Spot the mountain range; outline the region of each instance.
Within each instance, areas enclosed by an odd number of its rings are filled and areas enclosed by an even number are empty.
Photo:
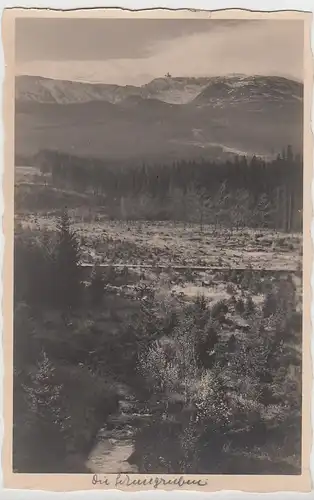
[[[252,155],[270,156],[279,152],[290,143],[296,151],[302,152],[303,118],[303,84],[282,77],[233,75],[222,77],[204,77],[200,78],[176,77],[159,78],[139,87],[65,81],[22,75],[15,78],[15,149],[17,157],[29,157],[44,149],[56,150],[81,155],[101,157],[111,160],[154,162],[188,158],[217,157],[237,153]]]

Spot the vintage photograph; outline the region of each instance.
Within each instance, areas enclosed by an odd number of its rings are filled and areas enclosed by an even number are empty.
[[[15,18],[14,107],[14,264],[13,403],[13,472],[17,474],[81,474],[300,475],[302,471],[302,399],[304,107],[304,20],[296,19],[145,18],[140,16],[114,18],[42,16]]]

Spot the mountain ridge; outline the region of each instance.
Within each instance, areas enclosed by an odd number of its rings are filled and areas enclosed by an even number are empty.
[[[15,78],[15,95],[17,101],[35,101],[43,103],[54,103],[65,104],[95,101],[106,101],[115,104],[120,102],[129,97],[141,97],[145,99],[156,99],[173,104],[185,104],[191,102],[207,89],[219,85],[233,88],[241,86],[245,87],[248,83],[253,81],[255,86],[259,86],[259,82],[274,82],[277,86],[285,83],[285,87],[292,87],[299,95],[302,83],[282,77],[271,77],[256,75],[251,76],[241,75],[234,75],[206,77],[169,77],[157,78],[141,86],[128,85],[124,86],[112,84],[89,83],[66,80],[57,80],[45,77],[20,75]]]
[[[87,85],[52,80],[20,77],[16,78],[15,133],[15,148],[18,156],[31,156],[42,149],[52,149],[85,156],[95,156],[114,160],[159,161],[189,158],[216,157],[239,151],[244,154],[272,155],[278,153],[290,143],[297,152],[302,152],[303,132],[303,87],[301,83],[282,77],[233,75],[222,77],[211,77],[204,79],[179,77],[156,79],[141,87],[92,84]]]

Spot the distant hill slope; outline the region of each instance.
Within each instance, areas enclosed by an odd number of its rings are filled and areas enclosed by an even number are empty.
[[[56,149],[81,155],[101,156],[106,158],[154,161],[182,158],[216,156],[225,153],[237,152],[251,154],[270,155],[276,153],[289,143],[298,151],[302,151],[303,107],[303,87],[301,83],[278,77],[233,75],[229,77],[199,78],[159,78],[141,87],[60,81],[30,76],[20,76],[16,78],[16,154],[20,156],[32,155],[42,149]]]
[[[260,103],[278,101],[284,104],[290,101],[294,102],[303,100],[303,86],[298,82],[279,77],[261,77],[263,76],[243,77],[233,76],[225,78],[213,78],[209,83],[204,90],[199,93],[194,100],[194,103],[199,105],[206,104],[221,100],[221,104],[228,103],[228,104],[248,101],[252,102],[256,101]]]

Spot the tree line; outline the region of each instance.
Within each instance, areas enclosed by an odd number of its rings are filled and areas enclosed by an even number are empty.
[[[51,173],[51,183],[57,187],[74,189],[79,192],[100,196],[101,202],[112,207],[116,207],[115,216],[120,217],[180,220],[192,223],[196,218],[198,222],[228,224],[235,226],[268,227],[286,231],[301,230],[302,224],[303,159],[288,146],[274,159],[270,161],[257,157],[236,156],[231,160],[217,162],[212,160],[178,161],[171,164],[126,164],[112,163],[104,160],[78,157],[54,151],[44,151],[39,154],[36,161],[43,173]],[[234,211],[235,215],[230,222],[230,211]]]

